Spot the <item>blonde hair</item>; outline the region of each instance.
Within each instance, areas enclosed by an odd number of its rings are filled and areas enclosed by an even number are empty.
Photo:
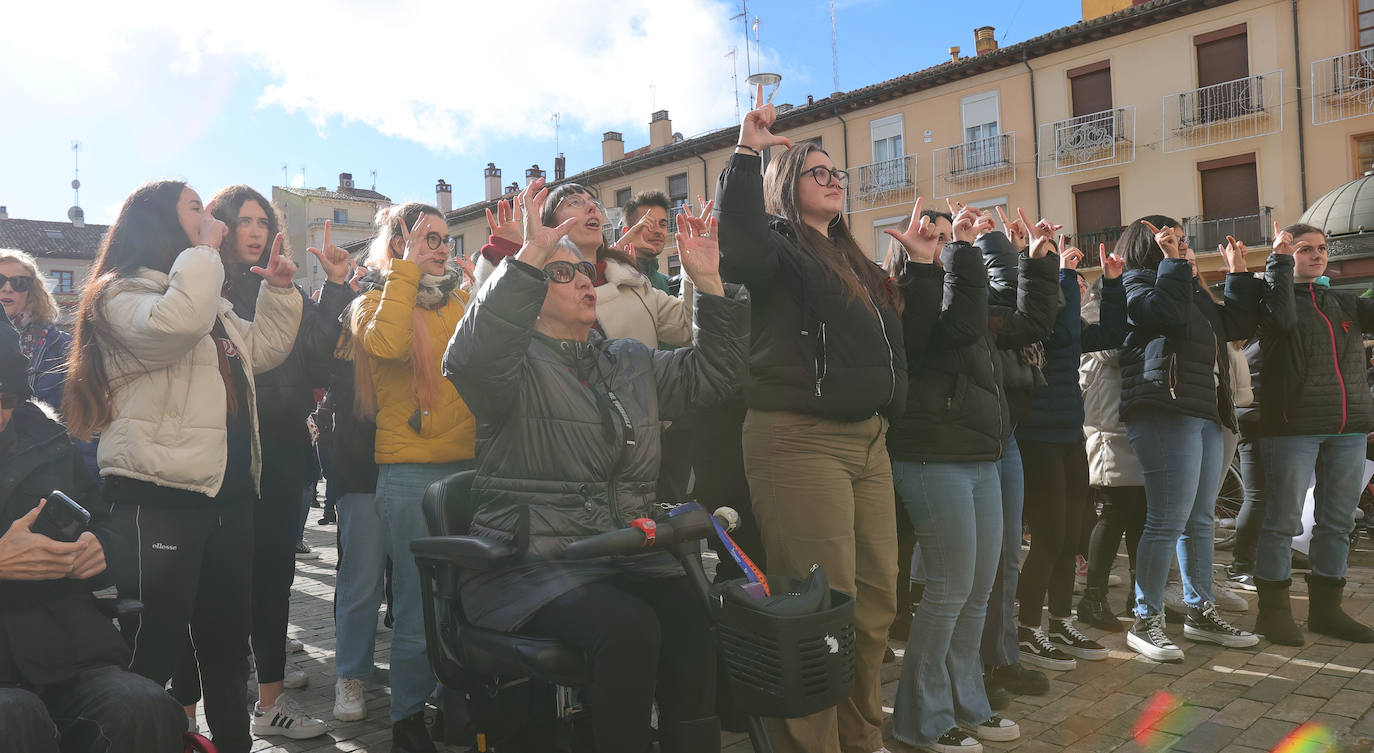
[[[0,263],[14,263],[26,268],[36,281],[29,291],[28,306],[29,322],[45,328],[58,320],[59,310],[48,288],[48,281],[40,272],[34,256],[22,251],[11,249],[0,249]]]

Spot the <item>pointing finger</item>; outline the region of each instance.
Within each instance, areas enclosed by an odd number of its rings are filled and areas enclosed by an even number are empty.
[[[1159,234],[1160,230],[1147,220],[1142,219],[1141,222],[1152,234],[1157,235]]]
[[[332,246],[331,237],[332,239],[332,220],[326,220],[324,234],[324,248],[327,249]]]
[[[764,105],[763,92],[763,84],[759,83],[756,89],[754,109],[759,109]]]

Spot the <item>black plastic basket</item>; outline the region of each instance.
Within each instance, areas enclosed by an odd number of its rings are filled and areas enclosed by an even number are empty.
[[[852,597],[832,589],[830,593],[832,607],[822,612],[798,616],[776,616],[716,597],[711,598],[711,608],[718,627],[720,653],[727,675],[732,709],[746,715],[782,718],[802,717],[834,706],[850,695],[855,669],[854,607]],[[775,591],[795,588],[796,581],[780,577],[769,582]]]

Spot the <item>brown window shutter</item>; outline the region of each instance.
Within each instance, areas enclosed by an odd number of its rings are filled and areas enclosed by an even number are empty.
[[[1097,233],[1102,231],[1119,229],[1122,225],[1119,186],[1114,185],[1100,188],[1078,191],[1074,192],[1076,228],[1079,235]],[[1085,249],[1085,253],[1096,250]]]
[[[1221,166],[1209,169],[1200,167],[1203,215],[1207,220],[1253,215],[1258,212],[1259,204],[1256,163],[1251,162]]]
[[[1247,77],[1249,76],[1248,57],[1248,35],[1244,32],[1197,44],[1198,84],[1199,88]]]
[[[1112,109],[1112,95],[1111,72],[1109,67],[1070,78],[1073,114],[1075,117]]]

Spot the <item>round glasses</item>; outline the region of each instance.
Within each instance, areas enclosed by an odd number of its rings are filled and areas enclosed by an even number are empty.
[[[577,211],[583,211],[589,206],[594,206],[600,213],[604,214],[605,210],[604,205],[598,200],[582,194],[578,194],[574,193],[561,199],[555,207],[555,211],[565,205]]]
[[[442,236],[434,232],[430,232],[425,237],[428,247],[432,250],[437,250],[442,246],[451,246],[453,242],[453,236],[449,235]]]
[[[817,166],[803,172],[811,175],[816,182],[823,187],[828,187],[833,184],[843,187],[847,185],[849,175],[847,171],[834,169],[829,169],[822,166]]]
[[[596,280],[596,270],[594,265],[585,261],[574,263],[560,260],[548,263],[543,268],[544,272],[552,282],[562,284],[571,283],[575,278],[576,274],[580,273],[586,276],[590,282]]]

